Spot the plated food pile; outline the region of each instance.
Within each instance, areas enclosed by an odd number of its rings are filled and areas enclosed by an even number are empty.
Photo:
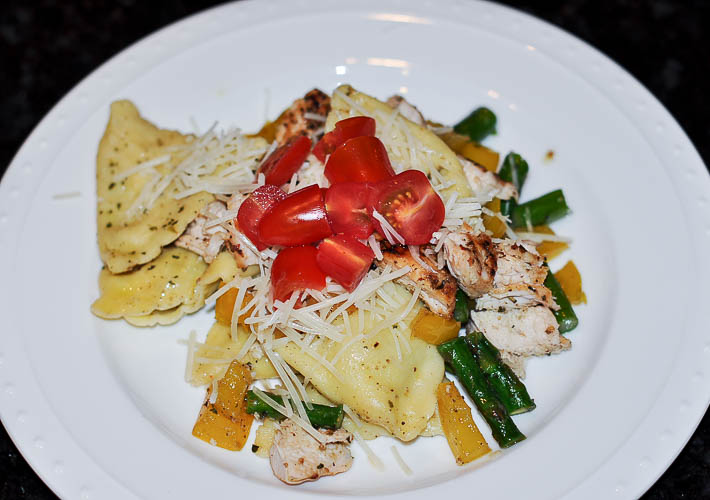
[[[459,465],[491,452],[476,426],[466,399],[445,376],[446,363],[489,426],[496,443],[505,449],[525,438],[510,416],[536,408],[523,383],[525,358],[568,350],[572,344],[563,334],[578,326],[571,303],[585,302],[578,271],[571,261],[556,275],[550,272],[546,262],[566,249],[569,243],[546,226],[570,212],[561,189],[521,204],[518,197],[528,174],[528,163],[514,152],[499,162],[499,154],[479,144],[496,128],[496,116],[480,107],[453,128],[426,120],[416,108],[398,95],[383,102],[343,84],[330,96],[314,89],[255,134],[211,130],[198,136],[160,129],[143,119],[130,101],[115,101],[97,157],[98,241],[104,266],[99,276],[100,293],[91,310],[102,319],[123,319],[136,326],[168,325],[205,306],[214,307],[216,321],[201,342],[193,331],[187,340],[186,381],[207,390],[192,435],[221,448],[240,451],[248,441],[255,416],[261,420],[250,450],[269,459],[275,476],[293,485],[348,470],[352,465],[351,441],[358,440],[375,466],[381,463],[365,441],[387,435],[408,443],[420,436],[444,435]]]

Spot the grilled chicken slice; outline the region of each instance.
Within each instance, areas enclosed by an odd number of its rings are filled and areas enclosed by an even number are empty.
[[[497,262],[497,269],[493,285],[496,288],[518,283],[533,284],[542,284],[546,278],[548,270],[544,265],[544,258],[538,253],[533,244],[524,241],[502,240],[496,240],[495,247]]]
[[[453,232],[447,236],[443,246],[444,253],[448,268],[458,282],[458,284],[466,294],[473,298],[480,297],[492,288],[497,270],[497,260],[493,242],[487,234],[481,233],[474,235],[468,231]]]
[[[275,134],[275,139],[278,145],[283,145],[289,138],[301,135],[306,135],[314,139],[317,131],[322,130],[325,124],[325,119],[330,110],[330,96],[317,89],[313,89],[307,93],[304,97],[295,101],[278,119],[276,123]],[[319,115],[324,118],[321,120],[313,119],[306,116],[308,114]]]
[[[353,439],[352,434],[343,429],[333,430],[320,430],[328,438],[325,443],[321,443],[301,428],[287,419],[276,432],[269,456],[272,470],[275,476],[286,484],[298,484],[308,481],[314,481],[323,476],[335,475],[349,470],[353,461],[349,446]]]
[[[495,310],[499,311],[541,305],[555,310],[559,309],[549,289],[543,285],[548,270],[544,265],[544,259],[537,252],[533,245],[526,242],[506,240],[496,240],[493,244],[497,264],[497,268],[493,282],[493,287],[476,300],[476,310]]]
[[[493,240],[484,233],[474,234],[467,228],[447,235],[443,246],[445,259],[449,269],[456,278],[460,287],[472,298],[476,298],[484,304],[478,309],[492,309],[529,306],[539,304],[557,308],[548,289],[542,285],[547,274],[547,268],[543,266],[544,260],[537,252],[534,246],[525,242],[506,240]]]
[[[499,350],[504,351],[510,355],[521,356],[546,355],[571,348],[571,342],[559,334],[557,322],[550,309],[546,307],[539,306],[512,310],[504,312],[490,311],[472,311],[471,316],[474,327],[485,335],[488,340],[496,346]]]
[[[424,117],[418,109],[407,101],[402,96],[394,95],[387,99],[386,104],[392,108],[397,110],[401,116],[419,125],[425,126]]]
[[[175,241],[175,245],[186,249],[198,254],[208,263],[212,262],[221,249],[225,241],[229,239],[229,234],[222,226],[214,226],[206,228],[208,220],[222,216],[226,212],[226,208],[225,204],[219,201],[213,201],[207,205],[187,227],[184,233]]]
[[[211,263],[226,243],[238,266],[242,268],[258,264],[258,259],[246,246],[240,238],[238,230],[233,227],[232,222],[228,222],[228,229],[221,225],[206,227],[209,221],[223,216],[229,211],[238,209],[240,201],[235,203],[233,196],[225,203],[218,201],[211,202],[202,211],[188,226],[183,234],[175,241],[175,245],[184,248],[200,255],[207,263]]]
[[[504,200],[513,198],[517,200],[518,196],[517,190],[513,184],[503,180],[496,174],[479,165],[474,163],[459,155],[458,157],[463,168],[464,174],[473,192],[473,196],[482,203],[486,203],[496,198]]]
[[[423,266],[413,258],[410,252],[406,247],[389,245],[386,241],[381,241],[381,248],[383,259],[375,263],[383,268],[388,265],[394,269],[400,269],[408,265],[412,269],[408,274],[396,280],[412,292],[418,285],[421,291],[420,296],[429,309],[436,314],[450,319],[453,315],[457,287],[456,280],[445,269],[437,270],[435,262],[421,252],[419,258],[427,264],[428,268]]]
[[[541,284],[531,285],[524,283],[517,283],[492,289],[480,297],[476,301],[476,310],[486,310],[501,311],[541,305],[549,308],[553,310],[558,310],[559,306],[555,302],[549,289]]]
[[[521,379],[524,379],[526,376],[526,370],[525,363],[527,358],[525,357],[509,353],[505,351],[500,351],[502,361],[511,368],[514,373]]]

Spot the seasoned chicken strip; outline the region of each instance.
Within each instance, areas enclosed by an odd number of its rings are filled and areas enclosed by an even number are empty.
[[[497,260],[493,242],[487,234],[481,233],[475,236],[466,230],[447,235],[443,248],[448,268],[466,294],[473,298],[479,297],[492,288],[497,270]]]
[[[227,201],[227,205],[220,201],[211,202],[188,226],[183,234],[176,240],[175,245],[184,248],[200,255],[207,263],[211,263],[217,255],[225,243],[234,257],[239,267],[243,268],[258,264],[258,259],[252,252],[245,248],[245,244],[240,240],[237,229],[229,223],[229,230],[220,225],[205,227],[209,220],[222,217],[230,210],[238,210],[239,203],[234,202],[234,196]]]
[[[207,263],[211,263],[220,251],[225,241],[229,239],[229,233],[222,226],[205,227],[209,219],[220,217],[226,212],[226,207],[223,202],[213,201],[206,206],[202,211],[187,227],[184,233],[175,241],[175,245],[179,247],[184,248],[200,255]]]
[[[473,192],[476,199],[482,203],[486,203],[496,198],[506,200],[511,198],[518,199],[518,194],[517,190],[513,184],[503,180],[496,174],[474,163],[459,155],[458,158],[463,168],[464,174]]]
[[[508,285],[521,283],[530,284],[542,284],[546,278],[548,270],[544,265],[544,259],[537,251],[532,243],[522,241],[504,240],[495,240],[495,247],[497,262],[497,269],[493,285],[495,289]]]
[[[287,484],[298,484],[308,481],[314,481],[323,476],[335,475],[349,470],[353,461],[349,446],[353,439],[352,434],[343,429],[333,430],[321,430],[328,438],[325,443],[321,443],[301,428],[287,419],[276,432],[269,456],[272,469],[275,476]]]
[[[483,232],[474,236],[468,227],[447,235],[443,248],[448,268],[456,278],[460,287],[472,298],[477,298],[481,304],[478,309],[493,309],[530,306],[539,304],[557,308],[549,290],[542,285],[547,274],[543,257],[538,254],[533,245],[526,242],[506,240],[493,240]]]
[[[313,89],[302,98],[295,101],[278,119],[276,123],[275,136],[275,141],[280,145],[284,144],[289,138],[301,135],[306,135],[313,138],[316,132],[323,129],[325,124],[325,119],[330,111],[330,96],[317,89]],[[306,114],[320,115],[324,120],[319,120],[306,117]]]
[[[476,329],[481,332],[499,349],[513,355],[526,356],[550,354],[571,348],[571,342],[559,334],[557,321],[549,308],[540,306],[512,310],[504,312],[490,311],[472,311],[471,318]]]
[[[555,310],[559,309],[549,289],[543,285],[548,270],[544,265],[544,259],[537,252],[534,246],[528,242],[505,240],[496,240],[493,245],[497,266],[492,288],[476,300],[476,310],[506,310],[541,305]]]
[[[506,352],[507,351],[501,351],[501,358],[504,363],[507,364],[520,379],[524,379],[526,376],[526,369],[525,365],[527,357],[520,356]]]
[[[549,289],[541,284],[532,285],[524,283],[517,283],[492,289],[476,300],[476,310],[489,310],[500,311],[542,305],[553,310],[559,309]]]
[[[394,95],[387,99],[386,104],[392,108],[397,110],[400,115],[417,124],[424,126],[425,122],[424,118],[420,111],[401,96],[397,95]]]
[[[420,252],[420,259],[429,265],[429,270],[423,266],[414,259],[408,249],[400,246],[393,246],[383,241],[381,243],[383,259],[376,262],[378,266],[383,268],[388,265],[394,269],[400,269],[406,266],[410,266],[412,270],[407,274],[396,281],[412,292],[418,285],[421,289],[420,297],[432,312],[444,317],[451,318],[454,310],[457,287],[456,280],[445,269],[437,270],[436,263]]]

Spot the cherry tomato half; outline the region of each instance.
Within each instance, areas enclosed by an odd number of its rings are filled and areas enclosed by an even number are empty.
[[[330,187],[325,198],[326,211],[333,231],[337,233],[346,233],[361,239],[367,238],[375,230],[368,209],[368,203],[375,185],[368,183],[345,182],[336,184]]]
[[[407,170],[387,180],[378,183],[371,199],[371,207],[382,215],[404,239],[407,245],[420,245],[428,243],[433,233],[440,229],[445,217],[445,207],[441,199],[434,190],[425,174],[417,170]],[[376,229],[384,236],[380,225],[377,221],[373,220]]]
[[[364,245],[353,236],[349,235],[337,235],[325,239],[319,244],[316,257],[319,268],[351,293],[356,288],[368,271],[374,259],[374,255],[371,249]]]
[[[258,239],[263,243],[269,245],[296,246],[316,242],[332,234],[326,214],[323,191],[316,185],[312,185],[287,195],[282,201],[273,206],[262,218],[258,226]]]
[[[377,137],[365,136],[350,139],[335,150],[328,159],[324,172],[331,185],[341,182],[376,182],[387,179],[394,175],[384,144]]]
[[[342,120],[336,123],[334,130],[325,134],[319,142],[314,146],[313,153],[323,164],[327,155],[332,154],[335,149],[349,139],[361,136],[375,136],[376,121],[372,118],[363,116],[357,116]]]
[[[267,184],[258,188],[250,194],[248,198],[240,205],[236,219],[236,226],[259,250],[263,250],[267,246],[258,239],[258,226],[261,219],[266,212],[280,201],[286,198],[287,194],[277,186]]]
[[[297,136],[291,138],[283,145],[274,150],[264,162],[259,167],[257,171],[257,175],[262,172],[265,176],[265,183],[280,186],[289,182],[294,173],[298,171],[309,154],[311,147],[311,140],[305,136]]]
[[[326,276],[317,263],[317,249],[312,246],[300,246],[282,249],[278,254],[271,267],[271,280],[274,299],[284,302],[289,299],[293,292],[306,289],[322,290],[326,284]]]

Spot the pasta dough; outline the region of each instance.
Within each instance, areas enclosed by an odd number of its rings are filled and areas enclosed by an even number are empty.
[[[177,146],[185,145],[191,138],[174,131],[160,129],[141,117],[136,107],[129,101],[117,101],[111,104],[111,113],[107,127],[98,149],[97,160],[97,187],[98,203],[97,223],[98,241],[101,258],[111,273],[121,273],[152,260],[160,254],[162,247],[169,244],[179,237],[204,206],[214,199],[212,194],[201,192],[178,200],[173,198],[174,184],[170,183],[149,209],[133,204],[148,183],[154,182],[154,176],[149,168],[122,178],[122,174],[142,163],[161,157],[170,157],[166,163],[152,167],[162,175],[177,164],[177,156],[172,150]]]
[[[158,258],[130,272],[119,274],[112,274],[106,269],[102,270],[99,277],[100,296],[92,306],[92,312],[101,318],[108,319],[125,318],[129,323],[139,326],[167,325],[175,322],[185,315],[196,311],[204,305],[205,298],[215,291],[221,279],[231,279],[239,271],[230,253],[222,252],[209,267],[201,257],[187,250],[172,246],[164,249]]]
[[[383,427],[392,435],[404,441],[411,441],[424,431],[430,418],[434,415],[436,404],[435,389],[444,376],[444,363],[435,346],[430,345],[417,338],[411,338],[408,328],[397,327],[400,338],[396,341],[390,327],[375,333],[359,335],[357,325],[357,315],[353,315],[350,331],[355,332],[341,342],[325,340],[313,348],[331,361],[341,349],[345,349],[333,364],[338,372],[343,375],[340,380],[324,366],[294,343],[275,349],[282,358],[310,381],[315,388],[331,401],[337,404],[348,404],[364,421]],[[387,294],[399,302],[406,303],[411,296],[405,289],[392,283],[387,283],[383,288]],[[410,325],[419,310],[415,307],[401,323],[405,326]],[[376,319],[366,323],[365,330],[382,321]],[[398,357],[397,344],[402,352],[402,360]],[[405,341],[411,350],[407,351]]]

